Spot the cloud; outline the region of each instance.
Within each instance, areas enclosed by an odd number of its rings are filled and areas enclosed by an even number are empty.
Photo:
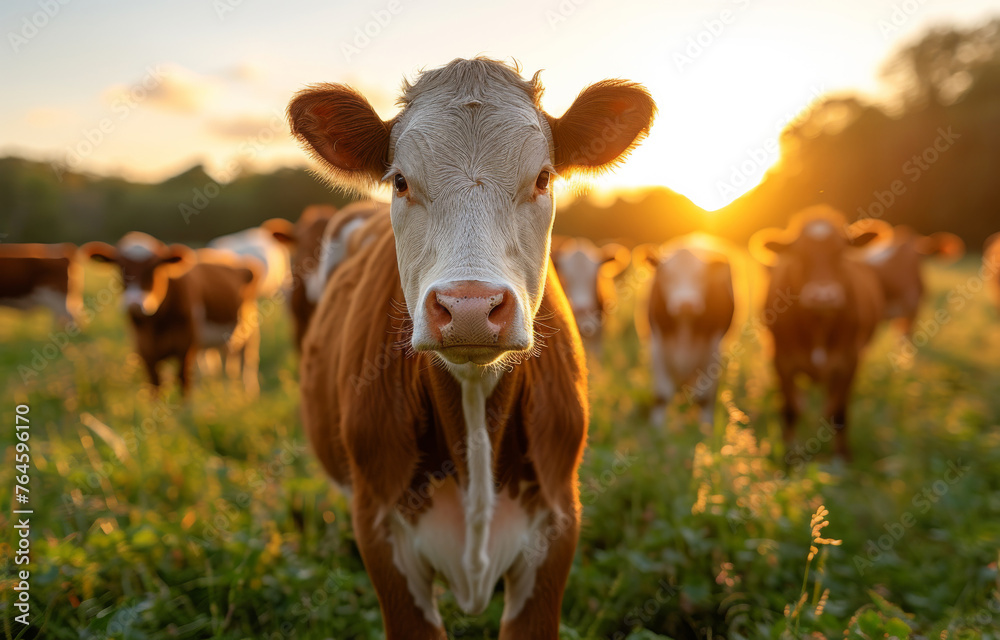
[[[253,63],[244,62],[229,68],[224,73],[225,77],[237,81],[251,83],[262,80],[266,74],[266,70],[260,65]]]
[[[24,116],[24,120],[27,125],[36,128],[45,129],[57,127],[61,125],[67,124],[76,120],[76,115],[72,110],[59,108],[47,107],[36,107],[27,111]]]
[[[272,142],[283,142],[289,140],[288,126],[283,115],[276,112],[269,115],[250,115],[246,114],[223,118],[214,118],[208,121],[207,126],[208,132],[222,139],[258,140],[266,144]]]
[[[140,104],[172,113],[190,114],[202,111],[220,92],[221,84],[217,78],[202,75],[188,69],[173,65],[161,65],[148,68],[141,79],[129,86],[115,85],[104,91],[104,98],[110,105],[120,101]]]

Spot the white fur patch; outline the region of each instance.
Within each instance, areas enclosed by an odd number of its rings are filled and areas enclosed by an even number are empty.
[[[16,298],[0,298],[0,305],[21,310],[29,310],[38,306],[45,307],[51,310],[58,316],[64,319],[71,318],[71,314],[68,308],[66,294],[48,287],[37,287],[27,295]]]
[[[827,360],[827,354],[825,350],[821,347],[817,347],[812,351],[811,358],[812,362],[814,366],[819,367],[824,366]]]
[[[557,256],[556,260],[561,283],[572,308],[575,313],[592,311],[599,312],[597,297],[598,278],[601,264],[597,262],[583,251],[576,250],[563,255]]]
[[[127,310],[133,306],[138,306],[144,315],[151,316],[155,314],[158,310],[159,306],[153,299],[151,292],[145,291],[137,285],[133,284],[126,287],[121,297],[121,303],[123,308]]]
[[[354,233],[358,231],[366,222],[365,218],[358,217],[349,221],[342,226],[336,236],[330,237],[324,235],[320,250],[320,263],[318,268],[305,277],[306,297],[314,304],[319,302],[330,276],[337,266],[345,259],[349,242]]]
[[[148,259],[156,253],[157,245],[150,239],[141,235],[131,235],[124,239],[122,244],[119,247],[119,252],[130,260],[140,262]]]
[[[866,253],[864,257],[865,262],[871,265],[880,265],[888,262],[896,253],[899,245],[890,244],[889,245],[878,247]]]
[[[805,235],[816,240],[822,240],[832,235],[834,231],[833,226],[831,223],[825,220],[815,220],[808,223],[803,231],[804,235]]]

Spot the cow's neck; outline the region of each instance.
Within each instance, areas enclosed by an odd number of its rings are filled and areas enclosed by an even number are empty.
[[[496,501],[496,495],[493,474],[493,454],[486,410],[487,400],[503,374],[501,370],[489,369],[471,364],[447,367],[460,383],[462,392],[462,406],[466,430],[465,450],[466,454],[467,480],[463,501],[466,535],[463,562],[471,582],[487,579],[489,533]]]

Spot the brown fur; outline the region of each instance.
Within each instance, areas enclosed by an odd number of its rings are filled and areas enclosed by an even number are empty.
[[[0,305],[23,309],[41,302],[31,300],[32,294],[43,288],[61,296],[62,308],[52,308],[64,321],[74,320],[82,305],[82,275],[76,260],[76,247],[68,243],[58,244],[0,244]]]
[[[402,574],[392,563],[384,524],[378,517],[388,509],[396,509],[412,518],[426,509],[434,497],[422,489],[446,476],[462,485],[467,475],[464,458],[465,432],[459,383],[427,353],[407,354],[408,326],[396,262],[395,246],[387,214],[369,221],[368,230],[380,230],[376,241],[360,248],[334,272],[305,341],[301,369],[304,425],[317,455],[332,479],[354,490],[354,526],[366,566],[378,592],[389,639],[443,638],[443,630],[431,628],[412,601]],[[501,638],[556,637],[561,600],[576,543],[579,506],[575,474],[582,456],[587,424],[586,375],[581,344],[567,302],[550,265],[541,313],[553,331],[536,357],[529,357],[503,376],[486,405],[494,458],[494,473],[501,490],[520,497],[525,506],[543,504],[563,516],[563,523],[538,571],[535,591],[519,616],[503,626]]]
[[[179,365],[178,376],[182,394],[187,395],[190,389],[192,364],[199,349],[204,347],[196,314],[197,307],[203,309],[205,322],[221,325],[235,325],[227,344],[229,354],[244,358],[243,367],[252,366],[252,376],[256,378],[256,351],[259,341],[259,330],[256,317],[256,262],[252,265],[228,253],[206,249],[197,252],[175,245],[169,248],[161,244],[157,247],[159,258],[168,255],[181,256],[173,265],[150,259],[148,267],[143,266],[143,271],[168,270],[167,278],[158,279],[164,286],[162,301],[154,313],[147,315],[135,310],[128,311],[137,352],[143,360],[151,384],[158,388],[161,383],[159,364],[165,360],[176,359]],[[109,244],[93,242],[80,248],[86,255],[104,262],[116,262],[120,268],[132,270],[136,267]],[[256,388],[248,388],[249,392],[256,393]]]
[[[750,246],[759,248],[768,246],[779,251],[773,263],[766,299],[764,321],[773,335],[775,366],[784,399],[784,435],[787,447],[791,445],[800,410],[795,375],[804,374],[825,388],[828,394],[824,415],[830,419],[836,433],[836,450],[843,458],[851,457],[847,431],[847,411],[849,398],[861,353],[872,337],[883,314],[884,297],[874,270],[855,256],[849,256],[850,246],[873,239],[869,237],[848,236],[842,215],[828,208],[820,207],[807,210],[795,218],[788,231],[766,230],[758,234]],[[841,285],[845,297],[843,305],[837,309],[814,310],[803,304],[799,296],[809,279],[807,265],[810,260],[827,276]],[[806,224],[822,218],[832,223],[835,231],[824,239],[806,238],[802,232]],[[818,363],[814,356],[819,349],[825,355]]]
[[[901,332],[905,335],[911,335],[925,290],[921,269],[924,258],[936,255],[947,260],[954,260],[960,257],[964,251],[964,243],[954,234],[941,232],[926,236],[918,234],[909,227],[903,225],[895,227],[893,238],[894,253],[887,259],[869,262],[877,275],[885,296],[885,319],[897,319]]]

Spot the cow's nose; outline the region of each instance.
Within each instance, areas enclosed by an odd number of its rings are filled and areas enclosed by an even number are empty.
[[[505,336],[514,318],[516,305],[512,294],[508,289],[480,281],[457,281],[430,290],[425,301],[425,307],[430,331],[443,347],[464,346],[501,346]]]

